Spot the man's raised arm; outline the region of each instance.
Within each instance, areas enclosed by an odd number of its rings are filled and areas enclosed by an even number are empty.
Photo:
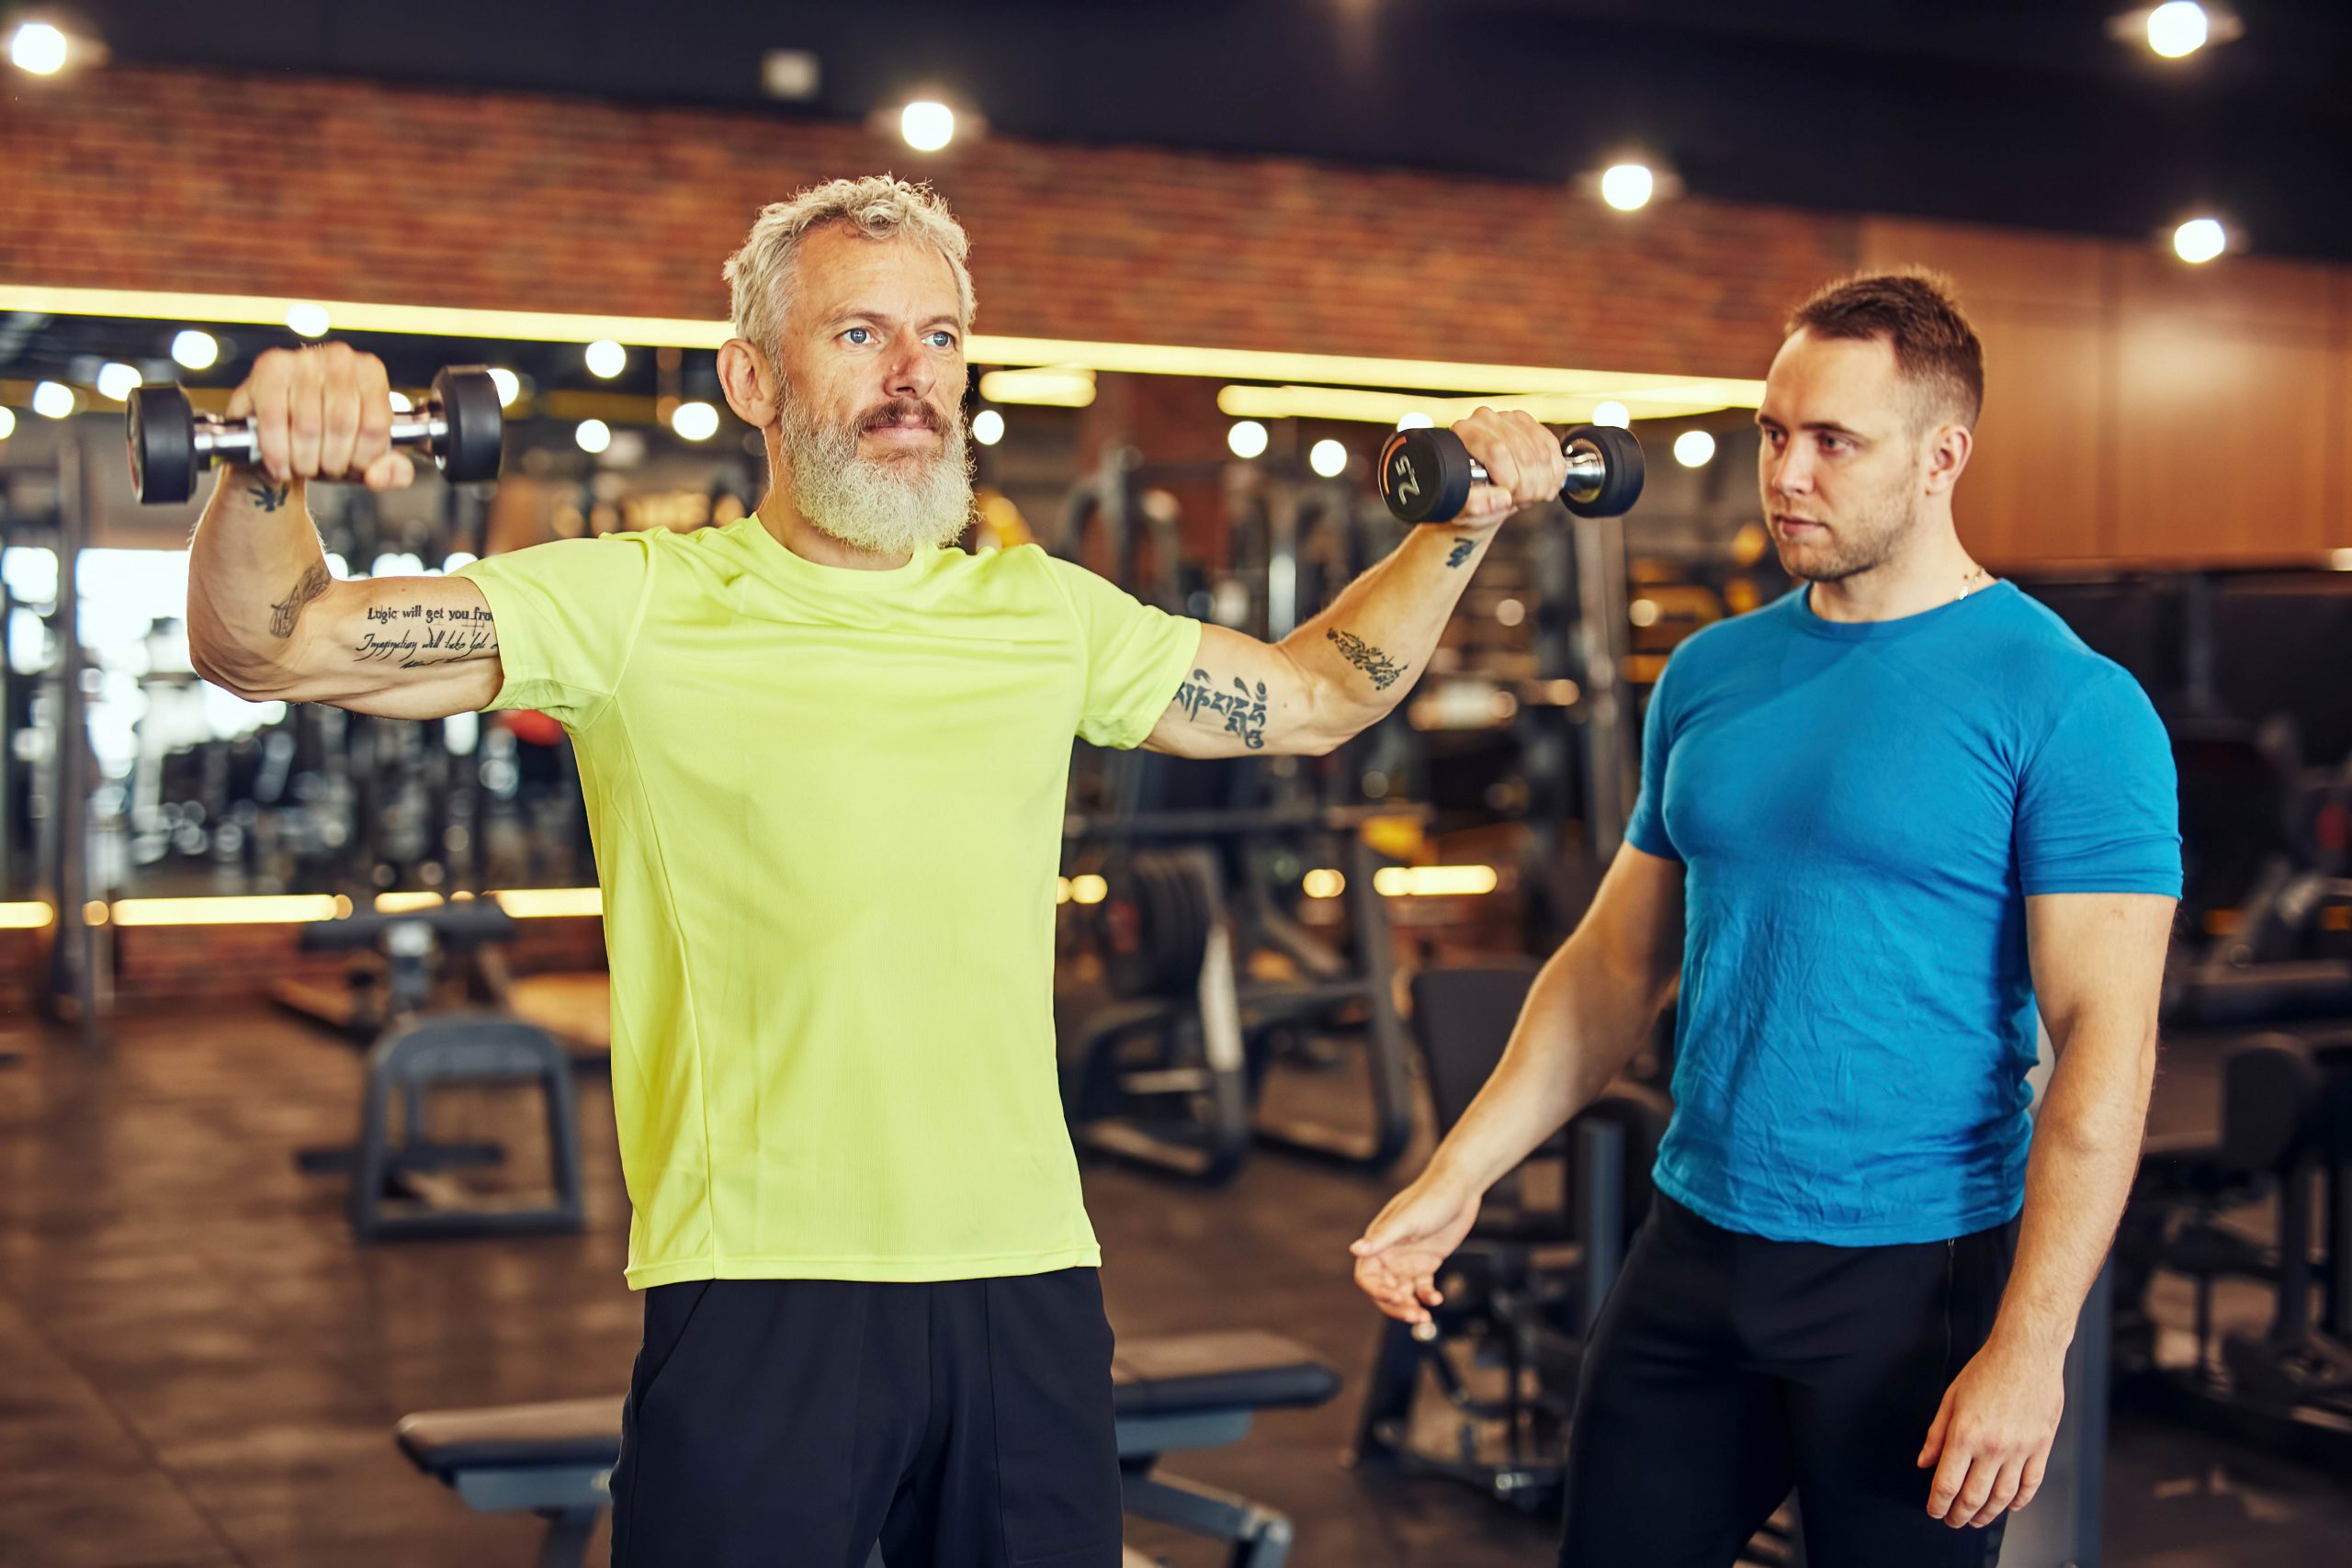
[[[338,582],[330,574],[304,499],[310,479],[349,479],[379,491],[405,486],[413,475],[409,459],[388,445],[392,408],[382,362],[339,344],[265,354],[228,404],[228,417],[255,421],[260,465],[224,468],[191,541],[187,621],[192,661],[200,676],[249,699],[325,703],[387,716],[426,718],[481,709],[497,695],[503,676],[490,606],[480,587],[460,579],[419,577]]]

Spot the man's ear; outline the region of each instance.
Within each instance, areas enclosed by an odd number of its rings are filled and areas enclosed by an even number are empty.
[[[1965,426],[1947,423],[1932,433],[1926,488],[1928,494],[1950,494],[1973,452],[1973,433]]]
[[[778,389],[776,371],[767,355],[742,338],[729,338],[718,352],[718,370],[727,401],[737,416],[757,430],[774,423],[778,406]]]

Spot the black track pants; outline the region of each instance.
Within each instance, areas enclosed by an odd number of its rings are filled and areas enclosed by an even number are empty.
[[[1570,1448],[1561,1568],[1725,1568],[1793,1487],[1799,1497],[1809,1568],[1987,1568],[1997,1557],[2002,1526],[1955,1529],[1925,1512],[1931,1474],[1914,1464],[1948,1385],[1988,1335],[2015,1251],[2015,1223],[1946,1242],[1859,1247],[1771,1241],[1715,1227],[1659,1193],[1604,1308],[1584,1365]]]

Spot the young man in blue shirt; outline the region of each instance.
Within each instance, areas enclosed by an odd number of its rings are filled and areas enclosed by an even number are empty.
[[[1642,791],[1623,848],[1583,924],[1541,972],[1499,1068],[1417,1181],[1385,1208],[1353,1248],[1358,1282],[1393,1317],[1425,1320],[1439,1267],[1472,1226],[1483,1190],[1594,1097],[1634,1053],[1679,978],[1676,1108],[1655,1168],[1657,1197],[1588,1352],[1568,1472],[1563,1568],[1721,1568],[1793,1487],[1814,1568],[1992,1563],[2005,1517],[2038,1489],[2063,1407],[2064,1352],[2132,1179],[2153,1073],[2160,976],[2180,878],[2176,783],[2165,734],[2143,692],[2040,604],[1977,566],[1957,537],[1951,506],[1983,398],[1981,346],[1939,279],[1895,273],[1833,283],[1793,313],[1759,409],[1761,500],[1781,562],[1801,587],[1764,610],[1706,628],[1679,648],[1657,688],[1645,727]],[[2042,1106],[2029,1116],[2039,1013],[2059,1055]]]

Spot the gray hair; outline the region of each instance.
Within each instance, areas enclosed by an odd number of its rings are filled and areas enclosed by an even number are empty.
[[[969,240],[943,198],[930,186],[883,175],[854,179],[839,178],[801,190],[789,199],[763,208],[741,249],[724,265],[722,275],[732,289],[732,328],[736,334],[774,354],[779,342],[799,246],[806,233],[827,223],[846,222],[876,241],[904,235],[930,245],[946,259],[956,282],[963,321],[968,326],[975,306],[974,289],[966,263]]]

